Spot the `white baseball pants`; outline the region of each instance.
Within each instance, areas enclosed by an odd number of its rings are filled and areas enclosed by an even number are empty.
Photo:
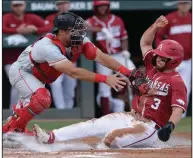
[[[19,93],[17,89],[13,87],[11,87],[10,92],[10,103],[9,108],[12,109],[13,105],[17,104],[19,100],[20,96],[19,97]],[[8,77],[9,77],[9,72],[11,65],[12,64],[6,64],[4,67],[4,69]]]
[[[192,85],[191,87],[191,81],[192,73],[191,75],[192,71],[192,63],[191,59],[187,60],[183,60],[182,62],[176,69],[179,73],[183,80],[187,89],[187,99],[189,103],[190,94]],[[183,117],[185,117],[187,112],[186,111],[183,115]]]
[[[59,129],[55,129],[53,132],[57,141],[63,141],[82,138],[91,136],[95,136],[101,138],[103,138],[111,132],[116,129],[129,128],[133,128],[135,124],[139,124],[141,125],[145,128],[145,132],[133,133],[129,133],[119,138],[115,138],[111,145],[116,146],[120,148],[124,147],[137,146],[151,146],[155,142],[158,137],[157,136],[157,131],[155,128],[156,123],[152,121],[147,122],[145,123],[142,121],[136,120],[133,116],[128,113],[112,113],[114,114],[109,114],[102,117],[98,119],[93,119],[88,121],[75,124],[65,127]]]
[[[20,100],[24,107],[25,106],[29,104],[31,96],[38,88],[42,88],[46,86],[29,72],[26,72],[28,71],[22,69],[22,66],[18,63],[20,62],[15,62],[10,68],[9,75],[9,79],[12,86],[17,89],[20,95]],[[16,108],[20,108],[20,104],[18,103],[16,107]]]
[[[54,103],[57,109],[72,109],[74,105],[75,89],[77,84],[77,80],[65,74],[62,74],[56,81],[51,84],[50,84],[52,96]]]
[[[124,104],[122,108],[123,101],[122,103],[121,100],[119,99],[117,99],[114,101],[113,102],[114,98],[111,97],[111,87],[110,87],[104,83],[99,83],[99,86],[97,98],[96,101],[97,99],[97,104],[100,105],[100,98],[103,97],[108,97],[110,101],[110,106],[113,112],[117,112],[120,112],[120,109],[121,108],[123,112],[124,110]],[[112,57],[126,67],[130,69],[134,69],[135,67],[134,63],[129,58],[125,58],[122,53],[117,53],[119,54],[114,54],[110,56]],[[96,68],[98,73],[107,75],[111,75],[113,74],[113,70],[109,69],[106,67],[105,67],[99,63],[96,63]],[[116,106],[114,106],[115,102],[118,107],[120,107],[117,111],[116,110],[116,109],[113,108],[116,107]],[[118,101],[116,100],[120,100],[121,101]]]

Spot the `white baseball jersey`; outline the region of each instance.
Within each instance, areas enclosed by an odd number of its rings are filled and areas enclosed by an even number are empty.
[[[21,97],[21,102],[22,102],[24,106],[28,103],[30,102],[30,98],[33,92],[34,92],[39,88],[45,87],[45,85],[32,74],[32,63],[29,57],[30,50],[32,53],[32,59],[39,63],[46,62],[48,62],[50,66],[57,64],[62,61],[67,60],[68,60],[61,52],[59,48],[53,43],[52,42],[50,38],[45,37],[40,40],[36,42],[33,46],[31,45],[26,48],[21,54],[18,58],[18,60],[14,63],[12,65],[9,72],[9,79],[12,86],[16,88],[19,92]],[[90,40],[86,37],[83,42],[84,43],[88,42]],[[18,103],[17,107],[19,108],[20,106]]]
[[[32,56],[33,60],[34,60],[39,63],[48,62],[50,66],[52,66],[64,60],[67,60],[67,58],[63,55],[58,47],[53,43],[52,43],[51,39],[45,37],[35,43],[33,47],[31,46],[33,45],[28,46],[21,54],[16,62],[18,62],[22,65],[24,69],[30,69],[32,68],[32,64],[30,59],[29,56],[29,52],[32,51]]]

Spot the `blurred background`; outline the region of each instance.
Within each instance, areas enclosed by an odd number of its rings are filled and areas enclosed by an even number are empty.
[[[93,31],[93,16],[98,17],[113,16],[117,17],[114,31],[116,32],[116,25],[121,27],[121,32],[120,41],[122,45],[125,41],[128,48],[128,56],[123,56],[126,58],[137,68],[143,68],[143,63],[139,43],[141,37],[144,31],[161,15],[167,15],[174,12],[179,12],[184,15],[185,21],[183,18],[181,25],[184,26],[185,32],[188,36],[188,38],[184,37],[184,32],[177,33],[179,38],[184,39],[185,43],[188,47],[185,53],[189,54],[184,60],[186,62],[191,60],[192,49],[191,44],[191,29],[187,28],[187,24],[191,26],[191,21],[187,17],[191,12],[190,1],[168,1],[164,0],[144,1],[126,1],[116,0],[105,1],[106,4],[97,6],[97,4],[93,5],[93,0],[86,0],[76,1],[74,0],[66,1],[8,1],[3,0],[2,4],[3,8],[2,12],[3,12],[3,62],[2,70],[3,82],[3,118],[5,119],[11,112],[11,107],[18,102],[19,96],[18,92],[10,86],[9,80],[7,75],[11,64],[15,61],[19,55],[27,46],[31,44],[39,37],[51,31],[53,25],[52,23],[54,18],[58,13],[70,11],[78,15],[87,20],[88,26],[88,38],[100,47],[100,41],[97,37],[97,31]],[[51,108],[38,117],[41,118],[87,118],[98,117],[113,112],[130,111],[130,97],[132,96],[132,92],[128,91],[127,87],[119,93],[112,92],[108,95],[102,94],[100,90],[104,90],[106,94],[109,91],[102,88],[97,84],[89,83],[81,81],[77,81],[63,74],[55,83],[45,86],[51,91],[53,100]],[[102,70],[97,67],[99,67],[95,62],[89,61],[82,56],[76,64],[78,67],[82,67],[99,72]],[[188,81],[187,86],[189,96],[192,96],[191,83],[191,68],[187,70],[187,66],[183,70]],[[160,39],[169,38],[174,38],[170,35],[171,31],[165,31],[156,35],[154,46],[158,44]],[[187,116],[192,116],[192,97],[189,97],[189,104],[187,112]],[[106,32],[103,30],[110,39],[113,33],[107,29]],[[175,19],[174,17],[172,22],[175,23]],[[105,53],[105,48],[100,48],[104,50]]]

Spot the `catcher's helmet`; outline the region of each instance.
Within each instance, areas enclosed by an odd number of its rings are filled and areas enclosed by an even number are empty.
[[[165,40],[161,41],[159,45],[158,45],[156,49],[153,50],[153,52],[157,55],[162,57],[167,58],[169,59],[167,63],[166,67],[170,69],[177,68],[175,67],[179,66],[183,59],[184,55],[184,51],[182,46],[177,41],[166,39],[168,40]]]
[[[110,4],[109,0],[94,0],[93,4],[94,6],[95,7],[103,5],[110,5]]]
[[[87,29],[86,25],[85,20],[81,18],[81,17],[70,12],[65,12],[67,13],[62,13],[56,16],[54,20],[54,26],[53,30],[54,34],[57,30],[61,29],[66,30],[70,30],[71,34],[71,46],[77,46],[81,44],[86,35],[86,29]]]

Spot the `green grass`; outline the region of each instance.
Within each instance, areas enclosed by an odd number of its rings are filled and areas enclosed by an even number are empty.
[[[192,128],[191,120],[192,122],[192,117],[188,117],[183,119],[182,119],[178,125],[177,126],[175,130],[175,132],[191,132],[192,131],[191,128],[192,130],[191,126]]]
[[[77,119],[73,120],[42,120],[44,121],[40,120],[35,120],[31,121],[28,127],[31,128],[33,123],[40,125],[40,127],[41,127],[46,130],[51,130],[55,129],[69,125],[77,123],[82,121],[86,121],[84,120]],[[175,129],[175,132],[191,132],[191,119],[192,119],[191,117],[187,117],[187,118],[182,119]]]
[[[59,128],[73,124],[78,123],[83,121],[87,121],[86,120],[80,119],[73,119],[73,120],[71,119],[67,120],[69,119],[66,119],[62,120],[33,120],[29,123],[28,127],[30,130],[33,124],[37,124],[41,126],[40,127],[46,130],[51,130]],[[182,119],[175,129],[175,132],[191,132],[191,121],[192,117],[188,117],[183,119]]]
[[[75,119],[73,120],[69,120],[66,119],[62,120],[33,120],[29,123],[28,127],[30,130],[33,124],[37,124],[42,128],[46,130],[51,130],[59,128],[73,124],[78,123],[86,120]]]

